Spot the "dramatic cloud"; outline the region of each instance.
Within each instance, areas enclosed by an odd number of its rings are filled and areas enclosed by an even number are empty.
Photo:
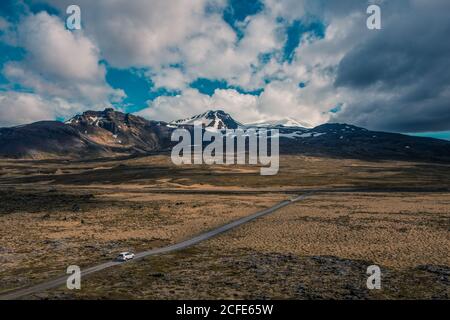
[[[59,117],[68,117],[83,110],[103,108],[114,101],[119,101],[124,95],[123,91],[112,89],[105,81],[105,67],[99,63],[100,58],[98,49],[92,41],[81,32],[71,32],[65,29],[64,22],[56,16],[52,16],[45,12],[41,12],[37,14],[29,14],[21,18],[15,28],[9,28],[6,32],[5,36],[10,44],[24,51],[24,58],[16,61],[6,61],[3,66],[3,74],[19,91],[13,90],[6,84],[4,92],[0,92],[0,125],[14,125],[39,120],[53,120]]]
[[[124,68],[132,66],[158,67],[162,65],[167,65],[179,62],[181,58],[181,51],[185,48],[186,41],[195,38],[206,41],[233,41],[235,37],[234,33],[221,18],[219,14],[206,14],[205,10],[207,2],[203,0],[183,0],[161,1],[135,0],[127,2],[121,1],[101,1],[81,0],[76,3],[82,8],[83,24],[87,34],[96,40],[106,60],[117,67]],[[53,0],[49,2],[63,12],[73,2],[64,0]],[[211,6],[221,6],[219,1],[210,1]],[[200,55],[205,48],[203,43],[201,48],[196,48]],[[205,39],[205,33],[212,34]]]
[[[250,81],[253,66],[257,66],[260,53],[270,52],[283,45],[283,38],[277,37],[277,28],[276,17],[267,13],[248,17],[241,24],[246,36],[239,40],[235,31],[222,17],[228,1],[195,0],[191,1],[181,0],[165,1],[136,0],[126,4],[121,1],[95,1],[82,0],[77,2],[82,9],[83,18],[86,34],[96,40],[105,59],[112,65],[119,68],[139,67],[151,69],[158,79],[166,78],[174,73],[166,70],[171,66],[176,65],[183,66],[183,81],[177,81],[178,89],[183,89],[185,84],[200,78],[224,79],[233,84],[254,88],[255,84]],[[71,1],[49,1],[63,11]],[[173,87],[175,82],[170,79],[156,84],[168,83]]]
[[[106,102],[114,95],[120,96],[121,92],[116,92],[109,87],[105,81],[105,68],[99,64],[99,52],[95,45],[80,32],[71,32],[65,29],[64,24],[59,18],[42,12],[35,15],[29,15],[21,21],[17,29],[17,45],[26,51],[26,58],[21,61],[9,62],[4,67],[4,74],[8,79],[34,91],[44,96],[51,96],[80,102],[93,103]]]
[[[338,65],[336,87],[346,89],[346,106],[341,114],[337,114],[334,120],[354,123],[371,128],[398,131],[433,131],[450,129],[450,43],[447,39],[450,31],[450,21],[448,17],[450,6],[449,1],[412,1],[409,6],[405,6],[396,16],[384,21],[383,30],[375,33],[346,54]]]
[[[450,129],[449,94],[450,81],[449,2],[445,0],[362,1],[358,0],[323,1],[309,0],[264,0],[252,2],[228,0],[166,0],[100,1],[80,0],[76,3],[81,7],[83,31],[70,32],[64,28],[65,11],[71,0],[29,0],[30,8],[14,18],[2,17],[0,21],[0,40],[24,49],[24,57],[3,62],[3,75],[10,83],[0,85],[6,88],[10,100],[13,95],[11,91],[27,89],[34,96],[55,106],[50,115],[55,115],[59,105],[50,102],[59,99],[83,109],[112,104],[124,110],[142,110],[138,113],[153,119],[169,120],[186,117],[206,109],[224,109],[243,122],[290,117],[316,125],[328,121],[348,122],[374,129],[415,132]],[[133,86],[122,84],[119,75],[131,71],[146,79],[149,94],[142,94],[142,85],[125,104],[117,103],[125,96],[121,89],[131,92]],[[380,5],[382,14],[382,30],[366,29],[367,7],[373,3]],[[51,14],[37,10],[43,3],[52,9]],[[114,91],[105,79],[114,80]],[[200,79],[208,88],[197,88]]]

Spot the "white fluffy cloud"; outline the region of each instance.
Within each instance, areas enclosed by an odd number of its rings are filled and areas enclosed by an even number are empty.
[[[29,123],[44,120],[54,120],[59,117],[66,118],[83,109],[83,105],[75,103],[69,103],[63,99],[55,98],[46,99],[37,94],[20,92],[8,91],[10,92],[0,92],[0,127],[6,127]],[[98,109],[102,107],[99,105],[97,106],[92,106],[93,109]]]
[[[304,97],[302,91],[296,84],[285,82],[274,82],[267,86],[265,91],[259,96],[255,96],[250,94],[242,94],[233,89],[217,89],[212,96],[200,94],[196,89],[186,89],[182,95],[171,97],[159,97],[149,103],[149,107],[138,113],[147,118],[169,121],[183,118],[212,109],[216,110],[220,109],[229,113],[241,122],[246,123],[262,120],[274,119],[286,117],[296,118],[310,124],[315,125],[322,123],[328,119],[328,115],[320,111],[320,108],[316,108],[313,101],[308,101],[310,97]]]
[[[139,112],[139,115],[149,118],[154,119],[169,121],[185,118],[194,114],[202,113],[210,109],[221,109],[235,116],[237,120],[244,121],[259,116],[257,108],[257,98],[252,95],[243,95],[232,89],[226,90],[216,90],[212,96],[204,95],[200,93],[195,89],[186,89],[181,95],[170,97],[162,96],[150,102],[149,107]]]
[[[319,65],[314,62],[322,59],[315,56],[314,44],[305,43],[302,55],[312,58],[306,63],[297,49],[297,55],[292,64],[282,63],[276,57],[280,55],[285,42],[285,23],[280,23],[279,16],[290,22],[305,15],[305,3],[296,1],[266,1],[264,10],[240,23],[244,37],[239,40],[235,30],[222,19],[222,12],[227,3],[223,0],[198,0],[152,1],[136,0],[126,4],[122,1],[93,1],[81,0],[77,3],[82,9],[83,32],[71,32],[65,29],[62,19],[43,12],[35,15],[31,14],[24,18],[17,29],[17,41],[28,53],[24,61],[6,63],[3,71],[7,78],[28,88],[47,100],[57,97],[71,103],[93,105],[119,99],[124,93],[110,88],[105,81],[105,68],[97,62],[105,58],[112,66],[120,68],[137,67],[149,68],[147,74],[156,86],[174,90],[180,90],[181,94],[175,97],[161,97],[149,102],[149,107],[140,114],[157,119],[170,120],[191,115],[209,109],[223,109],[235,115],[237,119],[246,122],[279,117],[293,117],[315,125],[328,120],[327,110],[337,103],[331,92],[332,76],[323,71],[333,63]],[[228,84],[250,90],[265,88],[260,96],[239,93],[235,90],[217,90],[211,97],[189,88],[188,84],[199,77],[226,80]],[[70,1],[52,1],[48,1],[63,13]],[[269,63],[260,63],[260,54],[275,53]],[[298,88],[298,82],[307,82],[306,88]],[[265,78],[278,79],[267,84]],[[173,65],[182,65],[181,69]]]
[[[65,29],[63,21],[58,17],[49,15],[45,11],[37,14],[30,14],[22,18],[16,27],[12,28],[10,24],[5,37],[12,44],[25,50],[25,56],[23,60],[6,62],[2,69],[3,75],[10,81],[33,93],[16,92],[6,86],[6,90],[0,93],[0,125],[16,125],[39,120],[53,120],[58,117],[70,117],[75,113],[90,109],[96,109],[109,106],[111,101],[117,101],[124,97],[123,91],[112,89],[105,81],[105,67],[99,63],[100,57],[99,50],[95,44],[81,32],[71,32]]]
[[[123,93],[112,89],[105,81],[105,67],[99,64],[99,51],[92,41],[81,32],[71,32],[65,29],[63,21],[55,16],[51,16],[44,12],[34,15],[30,15],[23,19],[17,29],[16,39],[17,45],[26,50],[26,58],[21,61],[7,63],[4,67],[3,73],[11,81],[33,90],[34,92],[43,96],[50,96],[88,104],[106,102],[115,96],[120,97]]]
[[[345,93],[334,88],[335,74],[333,70],[342,58],[355,44],[354,38],[360,38],[363,28],[358,28],[358,24],[365,25],[364,12],[358,12],[348,15],[342,15],[329,19],[325,38],[313,41],[303,40],[297,49],[292,63],[282,62],[277,58],[286,40],[284,34],[280,34],[280,26],[276,21],[280,14],[289,21],[303,17],[305,10],[303,2],[277,2],[268,1],[264,11],[247,19],[244,37],[239,43],[222,47],[208,43],[199,43],[195,49],[183,51],[193,53],[193,57],[189,57],[185,60],[191,64],[185,64],[186,74],[192,73],[191,78],[200,77],[224,79],[230,84],[249,90],[265,88],[260,96],[256,96],[240,93],[235,90],[216,90],[211,97],[201,94],[195,90],[183,90],[182,94],[176,97],[161,97],[150,103],[140,114],[153,119],[170,120],[187,117],[197,112],[202,112],[207,109],[222,109],[229,112],[242,122],[252,122],[260,120],[291,117],[315,126],[330,120],[329,110],[340,104],[345,97]],[[258,54],[276,51],[268,63],[261,65],[258,61]],[[267,84],[263,81],[268,78],[273,80]],[[307,85],[303,88],[298,87],[301,82]],[[251,68],[257,66],[256,71]]]
[[[0,92],[0,126],[12,126],[20,124],[32,122],[44,119],[54,119],[54,111],[52,107],[43,101],[39,96],[32,94],[11,92],[5,93]]]
[[[123,1],[95,1],[81,0],[77,2],[81,8],[86,34],[97,43],[105,59],[112,65],[119,68],[138,67],[150,68],[155,75],[157,85],[180,86],[176,89],[182,89],[186,84],[200,77],[227,80],[230,84],[253,88],[262,84],[260,80],[251,77],[252,67],[258,64],[259,53],[269,52],[283,45],[284,39],[277,34],[279,26],[276,22],[276,16],[269,12],[248,17],[245,22],[245,37],[239,41],[235,31],[223,20],[222,11],[228,1],[222,0],[174,0],[170,1],[160,0],[135,0],[125,4]],[[53,0],[49,2],[64,12],[70,0]],[[168,67],[180,63],[183,67],[183,78]],[[176,76],[175,81],[167,78],[172,75]]]
[[[80,0],[80,5],[85,28],[85,34],[97,44],[104,58],[112,65],[119,68],[136,67],[150,68],[146,75],[150,76],[156,87],[162,87],[173,90],[181,90],[181,95],[176,97],[160,97],[149,103],[149,108],[140,113],[152,118],[170,120],[188,116],[195,112],[202,112],[210,108],[220,108],[233,113],[242,121],[256,121],[262,117],[295,116],[316,123],[325,119],[318,110],[308,110],[309,107],[315,108],[314,101],[306,101],[296,84],[291,81],[269,85],[260,97],[239,93],[234,90],[219,90],[211,97],[188,88],[188,84],[198,78],[205,78],[226,80],[229,84],[249,90],[265,87],[264,77],[270,74],[283,72],[283,67],[273,59],[272,70],[270,65],[263,66],[259,61],[260,54],[273,52],[282,48],[286,39],[283,34],[282,25],[277,21],[278,15],[289,11],[289,7],[278,8],[276,4],[267,5],[267,9],[256,15],[247,17],[241,24],[244,35],[242,39],[238,39],[236,33],[222,18],[222,11],[227,1],[209,1],[205,0],[189,1],[134,1],[125,5],[119,1],[101,1],[95,2]],[[63,12],[69,1],[50,1]],[[284,99],[277,101],[275,106],[271,108],[270,103],[275,103],[275,97]],[[182,69],[171,67],[175,64],[182,65]],[[206,5],[214,9],[206,11]]]
[[[123,68],[134,66],[156,67],[178,62],[181,56],[180,50],[185,47],[181,44],[196,36],[200,36],[206,32],[215,33],[214,38],[219,39],[227,38],[233,40],[234,34],[217,15],[205,15],[206,0],[178,0],[164,1],[160,0],[106,1],[78,0],[77,5],[81,6],[83,25],[88,35],[96,40],[105,58],[115,66]],[[53,0],[48,1],[63,12],[72,1],[66,0]],[[221,1],[209,1],[209,3],[219,6]]]

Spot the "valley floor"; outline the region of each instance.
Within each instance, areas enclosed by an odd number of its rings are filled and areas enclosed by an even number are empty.
[[[333,188],[366,188],[378,192],[317,192],[307,199],[190,248],[175,253],[146,258],[91,275],[82,280],[82,291],[69,291],[64,288],[54,289],[24,298],[82,299],[101,298],[162,299],[246,298],[265,299],[307,299],[450,298],[450,260],[448,252],[450,245],[450,166],[434,164],[395,162],[370,162],[290,156],[283,156],[279,176],[262,178],[257,167],[173,167],[166,155],[140,158],[83,162],[0,161],[0,194],[2,201],[0,212],[0,293],[32,285],[63,274],[68,265],[75,264],[82,268],[110,260],[120,251],[140,251],[175,243],[275,204],[310,189]],[[382,290],[367,290],[366,268],[373,264],[379,265],[382,271]]]

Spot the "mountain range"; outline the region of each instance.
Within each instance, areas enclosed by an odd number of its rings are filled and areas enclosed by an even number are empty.
[[[102,111],[87,111],[70,119],[64,123],[57,121],[44,121],[8,128],[0,128],[0,157],[7,158],[36,159],[87,159],[105,157],[136,155],[169,151],[172,145],[170,137],[173,130],[180,127],[190,129],[195,122],[200,122],[207,128],[218,130],[242,128],[277,128],[280,133],[280,152],[320,156],[370,159],[374,160],[385,159],[450,162],[450,141],[412,136],[395,133],[373,131],[347,124],[328,123],[312,128],[307,124],[293,119],[274,120],[248,124],[243,124],[233,119],[231,115],[221,110],[213,110],[185,119],[168,122],[147,120],[141,117],[124,113],[109,108]]]

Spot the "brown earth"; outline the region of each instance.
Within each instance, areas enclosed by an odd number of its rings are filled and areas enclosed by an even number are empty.
[[[149,258],[95,274],[83,280],[83,289],[79,292],[68,292],[64,289],[38,294],[34,298],[226,298],[336,298],[340,299],[397,298],[449,298],[449,274],[450,166],[424,163],[325,159],[299,156],[282,156],[279,175],[272,177],[259,176],[259,167],[233,166],[197,166],[174,167],[166,155],[148,157],[78,162],[58,161],[0,161],[0,292],[31,285],[64,273],[66,267],[72,263],[84,267],[110,260],[118,252],[126,250],[139,251],[178,242],[191,236],[267,207],[308,189],[350,187],[367,188],[381,192],[319,193],[306,200],[189,249],[172,254]],[[366,269],[369,264],[379,264],[383,272],[383,290],[375,292],[365,289]],[[406,187],[428,192],[401,192],[397,189]]]

